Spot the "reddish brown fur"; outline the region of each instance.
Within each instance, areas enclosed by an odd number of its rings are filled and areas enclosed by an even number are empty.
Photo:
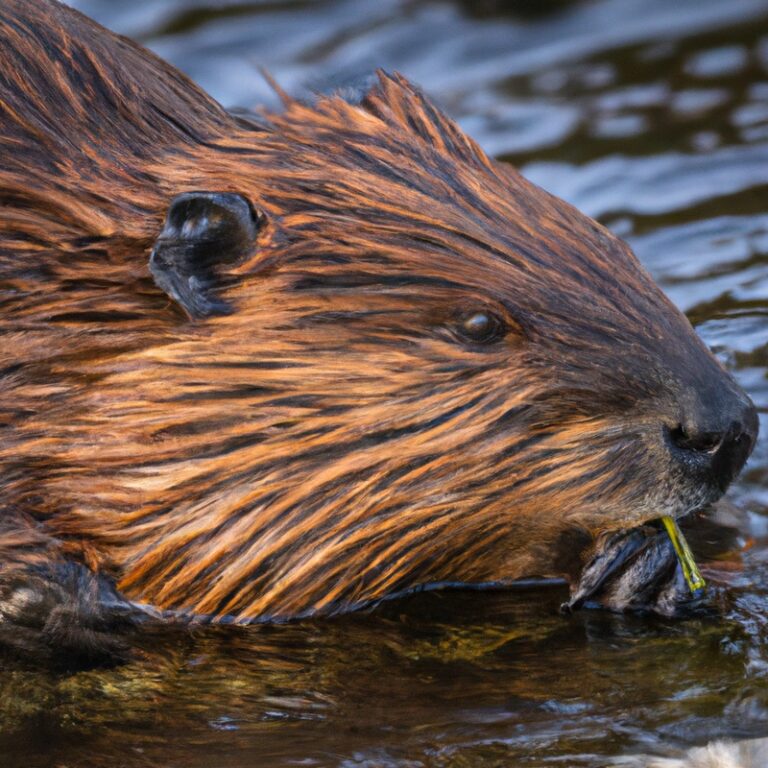
[[[163,608],[249,621],[342,610],[427,583],[502,581],[564,572],[563,548],[570,533],[631,524],[666,510],[681,514],[707,500],[709,492],[685,483],[671,466],[657,434],[661,424],[677,424],[678,402],[723,373],[623,243],[585,216],[496,163],[402,78],[384,75],[358,106],[331,95],[310,106],[289,99],[284,111],[252,124],[233,118],[182,76],[144,50],[50,0],[4,0],[0,9],[0,355],[3,439],[0,448],[4,503],[1,546],[5,570],[66,559],[112,577],[128,598]],[[146,264],[171,198],[192,189],[244,194],[268,218],[252,257],[227,273],[222,293],[235,310],[228,316],[188,320],[153,283]],[[480,348],[462,342],[453,331],[457,311],[488,306],[505,318],[510,331],[502,343]]]

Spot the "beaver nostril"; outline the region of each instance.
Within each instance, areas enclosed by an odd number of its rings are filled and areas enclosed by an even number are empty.
[[[711,409],[701,420],[681,421],[675,428],[667,427],[665,431],[667,443],[677,466],[693,479],[703,482],[723,492],[742,469],[754,446],[758,432],[757,411],[752,403],[740,401],[728,409],[721,407]]]
[[[679,424],[674,428],[669,430],[669,436],[673,444],[679,448],[688,451],[700,453],[712,453],[716,451],[722,443],[725,436],[724,432],[698,432],[686,429],[684,425]]]

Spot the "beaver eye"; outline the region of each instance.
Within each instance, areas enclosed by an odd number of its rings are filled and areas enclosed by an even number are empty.
[[[499,339],[504,335],[506,329],[503,320],[495,314],[484,310],[478,310],[467,313],[460,317],[457,329],[462,337],[474,343],[490,343]]]

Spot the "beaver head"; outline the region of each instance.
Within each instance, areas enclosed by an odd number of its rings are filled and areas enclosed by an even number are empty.
[[[70,559],[112,577],[126,596],[162,607],[245,620],[341,610],[424,584],[498,581],[564,572],[564,535],[630,526],[663,514],[681,516],[719,497],[743,465],[757,437],[756,410],[621,240],[569,205],[533,185],[508,166],[494,161],[404,78],[384,74],[358,101],[327,95],[308,105],[286,97],[284,111],[252,118],[230,116],[182,76],[147,52],[50,0],[6,0],[0,9],[0,197],[0,273],[3,436],[0,457],[7,517],[50,538],[38,557]]]

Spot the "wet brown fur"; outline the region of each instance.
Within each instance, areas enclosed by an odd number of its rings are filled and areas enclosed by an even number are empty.
[[[666,509],[679,514],[707,500],[675,474],[659,441],[660,425],[678,423],[677,403],[721,371],[623,242],[583,215],[493,160],[403,78],[383,74],[358,105],[330,95],[310,105],[286,98],[285,110],[253,121],[232,117],[179,73],[144,50],[51,0],[2,0],[0,17],[0,472],[3,493],[0,550],[5,574],[57,561],[79,563],[114,580],[124,596],[160,608],[237,620],[282,618],[343,610],[428,583],[501,581],[565,572],[571,534],[635,523]],[[147,260],[171,198],[192,189],[241,193],[267,218],[252,256],[223,275],[219,290],[235,310],[227,316],[191,321],[154,285]],[[469,345],[454,333],[458,313],[486,306],[504,317],[510,332],[494,345]]]

